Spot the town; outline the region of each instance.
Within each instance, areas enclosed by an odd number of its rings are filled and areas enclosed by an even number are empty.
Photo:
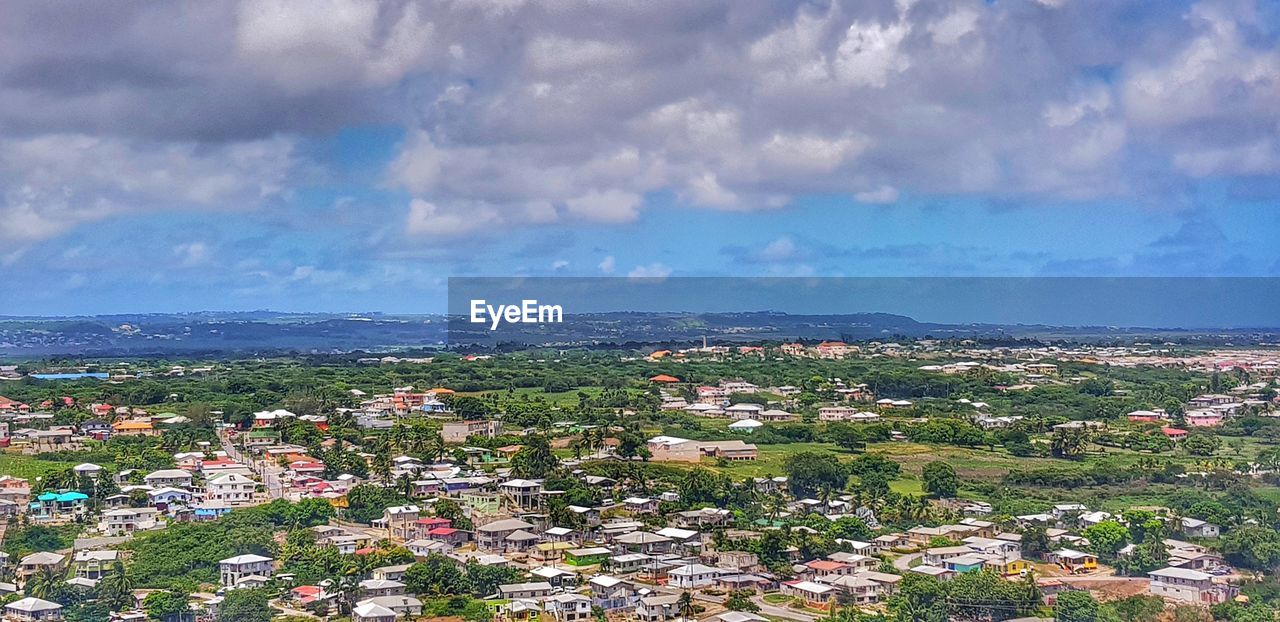
[[[1272,620],[1280,561],[1280,352],[1266,347],[1208,349],[1171,343],[1016,345],[925,339],[896,342],[766,343],[636,351],[548,350],[477,356],[441,352],[430,357],[313,356],[247,360],[12,362],[0,368],[0,540],[0,602],[9,621],[442,620],[525,622],[635,621],[764,622],[964,620]]]

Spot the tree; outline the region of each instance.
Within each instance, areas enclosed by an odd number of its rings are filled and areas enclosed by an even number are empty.
[[[218,622],[270,622],[274,615],[274,611],[269,605],[269,595],[265,589],[237,589],[226,592],[222,603],[218,609]]]
[[[814,495],[821,490],[837,490],[843,488],[848,479],[848,473],[834,455],[805,451],[787,455],[783,467],[788,476],[788,486],[797,497]]]
[[[1058,594],[1054,609],[1054,619],[1059,622],[1097,622],[1099,618],[1099,604],[1087,591],[1079,590],[1070,590]]]
[[[898,592],[889,599],[888,607],[895,622],[946,622],[950,619],[946,601],[947,593],[945,586],[935,578],[915,573],[907,573],[903,578]]]
[[[1243,526],[1231,530],[1221,538],[1221,549],[1228,561],[1234,564],[1257,570],[1269,571],[1280,565],[1280,534],[1270,528],[1258,526]]]
[[[749,590],[734,590],[730,592],[725,604],[727,610],[754,613],[760,611],[760,607],[751,599],[753,592]]]
[[[827,426],[827,438],[839,446],[851,452],[860,452],[866,449],[866,439],[864,434],[858,429],[846,423],[834,423]]]
[[[122,561],[116,560],[112,565],[112,571],[101,579],[97,587],[100,600],[115,610],[124,610],[126,606],[132,605],[133,598],[132,593],[134,587],[132,579],[127,575],[125,567]]]
[[[1029,557],[1035,559],[1043,559],[1046,554],[1051,550],[1051,543],[1044,527],[1034,526],[1027,529],[1023,532],[1022,547],[1023,553]]]
[[[1156,622],[1165,609],[1165,601],[1157,596],[1148,596],[1138,595],[1114,601],[1104,606],[1123,622]]]
[[[162,622],[172,622],[178,620],[190,611],[188,603],[190,597],[185,591],[171,590],[153,592],[147,595],[143,602],[143,606],[149,617]]]
[[[524,444],[518,452],[512,457],[511,466],[513,474],[518,477],[540,479],[547,477],[559,464],[559,460],[552,452],[549,441],[546,436],[538,434],[527,437]]]
[[[959,480],[953,467],[948,463],[940,461],[935,461],[925,465],[922,472],[923,487],[926,492],[937,497],[943,498],[954,497],[958,490]]]
[[[1208,432],[1198,432],[1187,435],[1182,444],[1187,453],[1194,456],[1212,456],[1219,449],[1221,442],[1217,436]]]
[[[454,561],[440,554],[431,553],[423,561],[412,564],[405,572],[404,581],[410,593],[431,595],[462,594],[470,592],[470,584],[463,572]]]
[[[1069,459],[1076,459],[1083,455],[1088,447],[1089,439],[1087,432],[1081,428],[1062,428],[1054,431],[1051,441],[1051,450],[1054,456]]]
[[[1096,554],[1112,558],[1117,554],[1119,550],[1129,543],[1131,536],[1129,529],[1119,522],[1112,520],[1100,522],[1085,529],[1084,536],[1088,539],[1092,549]]]
[[[696,612],[691,593],[686,590],[680,594],[676,602],[677,610],[681,617],[687,620],[692,620]]]

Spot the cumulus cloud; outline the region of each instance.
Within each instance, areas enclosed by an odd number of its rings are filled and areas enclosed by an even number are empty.
[[[616,268],[616,261],[614,256],[610,255],[604,258],[597,266],[601,273],[606,274],[612,274]]]
[[[221,0],[189,7],[161,4],[33,3],[12,6],[0,22],[0,127],[5,127],[4,151],[90,144],[67,170],[87,163],[88,175],[72,180],[46,159],[34,169],[9,158],[0,165],[0,238],[48,239],[79,223],[142,210],[256,205],[291,182],[298,144],[352,126],[391,125],[407,134],[384,175],[388,188],[403,192],[404,231],[414,235],[465,236],[481,230],[581,222],[623,225],[640,219],[648,196],[671,196],[686,206],[738,210],[777,209],[805,195],[841,195],[866,203],[894,204],[900,191],[914,196],[987,195],[1021,204],[1118,197],[1160,203],[1189,179],[1280,173],[1280,54],[1274,46],[1274,15],[1245,0],[1200,0],[1187,9],[1160,3],[1095,0],[990,3],[979,0],[895,0],[755,3],[726,1],[621,3],[320,0],[309,3]]]
[[[661,263],[656,262],[645,265],[638,265],[628,273],[628,278],[664,278],[670,275],[672,271],[671,268]]]

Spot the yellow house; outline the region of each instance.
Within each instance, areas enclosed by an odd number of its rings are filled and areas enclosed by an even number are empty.
[[[1076,574],[1090,572],[1098,569],[1097,557],[1088,553],[1067,549],[1062,549],[1052,554],[1053,561],[1058,565],[1072,574]]]
[[[1003,560],[995,559],[984,563],[985,568],[1005,577],[1020,577],[1030,572],[1031,568],[1031,563],[1024,559]]]

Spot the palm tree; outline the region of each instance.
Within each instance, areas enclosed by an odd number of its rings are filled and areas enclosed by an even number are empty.
[[[132,579],[127,575],[123,562],[118,560],[113,563],[111,572],[102,579],[98,586],[99,597],[107,604],[114,609],[122,609],[131,604],[134,585]]]
[[[47,599],[56,588],[58,584],[64,580],[61,572],[52,566],[42,566],[37,572],[28,579],[25,586],[25,591],[27,595],[37,598]]]
[[[692,619],[696,612],[691,593],[684,590],[678,598],[676,603],[677,609],[681,617],[687,620]]]

